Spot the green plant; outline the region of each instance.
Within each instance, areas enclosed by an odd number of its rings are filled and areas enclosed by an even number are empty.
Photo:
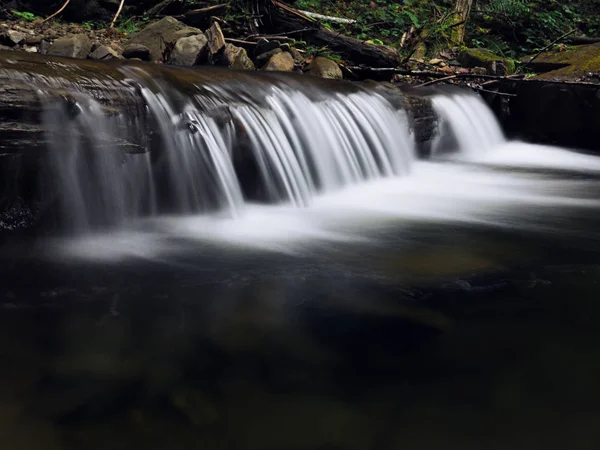
[[[39,19],[39,17],[34,14],[30,12],[24,12],[12,9],[11,12],[12,14],[21,20],[26,21],[33,21]]]

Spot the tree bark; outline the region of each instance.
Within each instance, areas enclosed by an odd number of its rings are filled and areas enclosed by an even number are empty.
[[[465,32],[465,27],[468,20],[471,9],[474,0],[456,0],[455,10],[455,14],[454,23],[457,25],[453,27],[452,35],[452,39],[454,43],[461,44],[464,42]]]

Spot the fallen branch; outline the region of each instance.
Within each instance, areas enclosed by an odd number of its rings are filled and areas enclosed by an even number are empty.
[[[442,82],[450,80],[457,78],[457,76],[456,75],[453,75],[449,76],[430,81],[414,86],[415,88],[428,86],[431,85]]]
[[[220,5],[215,5],[203,8],[196,9],[188,11],[182,15],[187,19],[193,18],[197,16],[203,16],[209,13],[214,13],[218,11],[224,10],[228,8],[228,4],[218,4]]]
[[[110,28],[113,28],[123,8],[125,0],[121,0],[119,7],[111,23]]]
[[[42,21],[42,23],[46,22],[50,20],[61,13],[67,7],[71,0],[66,0],[66,1],[60,9],[53,14],[48,17]]]
[[[536,59],[543,53],[550,48],[555,44],[572,34],[576,31],[576,29],[572,29],[555,40],[543,48],[526,63],[520,70],[523,71]]]
[[[282,30],[305,30],[300,35],[301,39],[314,46],[327,47],[332,51],[339,54],[344,59],[360,64],[364,64],[375,67],[397,66],[400,61],[400,56],[397,50],[388,46],[372,44],[332,31],[322,26],[317,20],[290,6],[277,0],[257,0],[248,5],[253,15],[260,15],[265,23],[258,30],[264,34],[283,34],[288,35],[292,33]]]
[[[334,17],[311,12],[307,11],[299,10],[298,11],[307,16],[316,19],[335,23],[348,24],[353,24],[357,22],[356,20],[352,19]]]

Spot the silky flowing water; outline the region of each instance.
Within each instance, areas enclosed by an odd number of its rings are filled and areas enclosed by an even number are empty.
[[[103,156],[99,135],[123,133],[118,123],[102,114],[92,99],[80,98],[76,123],[88,133],[86,158],[78,150],[82,142],[55,142],[53,170],[62,188],[68,232],[4,246],[0,253],[0,440],[3,449],[183,449],[596,449],[600,443],[600,286],[600,199],[600,158],[565,149],[507,141],[488,108],[475,96],[445,94],[432,98],[441,129],[430,159],[418,160],[406,116],[374,93],[307,93],[279,85],[232,108],[237,124],[241,123],[263,190],[260,203],[249,196],[234,163],[240,136],[205,111],[205,98],[182,104],[160,86],[147,85],[144,94],[150,113],[163,128],[161,148],[167,149],[158,178],[149,155]],[[162,212],[159,192],[166,181],[169,212]],[[66,119],[49,106],[47,124]],[[217,95],[226,103],[233,94],[224,90]]]

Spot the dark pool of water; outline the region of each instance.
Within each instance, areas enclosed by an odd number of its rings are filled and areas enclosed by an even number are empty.
[[[379,229],[379,243],[331,244],[295,256],[212,245],[165,260],[126,260],[118,263],[57,260],[43,256],[38,246],[17,246],[2,253],[0,300],[0,439],[3,449],[277,449],[596,449],[600,443],[600,297],[598,253],[593,235],[566,236],[441,225],[414,226],[409,239],[390,228]]]

